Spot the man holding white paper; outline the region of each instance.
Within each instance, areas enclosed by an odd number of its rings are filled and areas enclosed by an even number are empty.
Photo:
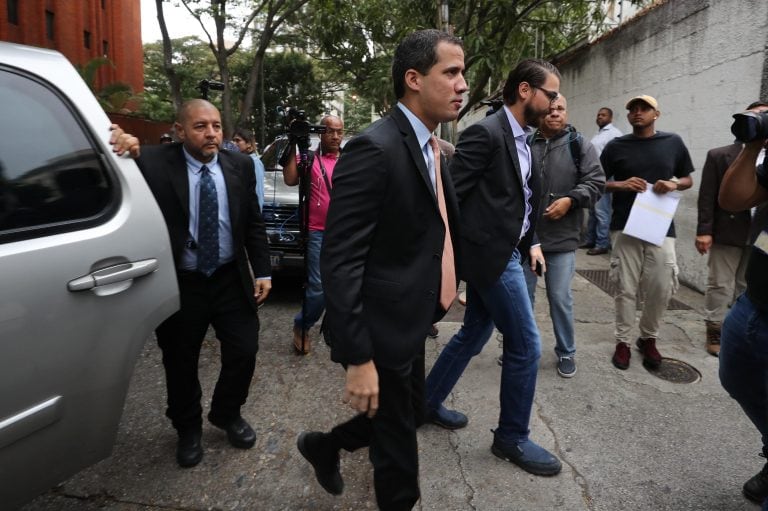
[[[676,134],[656,131],[655,122],[660,115],[657,99],[647,95],[640,95],[629,100],[626,105],[628,112],[627,118],[633,129],[632,134],[616,138],[608,143],[601,155],[601,161],[607,178],[614,179],[606,183],[606,192],[613,192],[611,230],[613,250],[610,265],[610,277],[620,290],[615,298],[615,327],[616,347],[612,360],[613,365],[623,370],[628,368],[631,355],[629,345],[630,334],[635,322],[637,295],[642,294],[645,300],[639,326],[641,334],[635,343],[643,356],[643,364],[652,369],[658,368],[662,358],[656,347],[660,321],[669,301],[677,286],[677,271],[674,222],[670,221],[668,229],[663,239],[654,239],[655,243],[634,236],[640,234],[630,226],[629,232],[625,229],[638,194],[654,193],[662,195],[690,188],[693,184],[690,174],[694,169],[689,153],[681,138]],[[656,198],[648,196],[637,207],[647,213],[652,208]],[[653,214],[670,214],[669,208],[661,208]],[[661,204],[673,202],[661,200]]]

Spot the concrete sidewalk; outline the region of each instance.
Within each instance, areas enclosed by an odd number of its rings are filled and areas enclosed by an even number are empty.
[[[718,359],[705,353],[701,295],[682,287],[676,298],[694,309],[666,312],[658,345],[662,355],[689,363],[701,373],[700,381],[690,384],[669,383],[644,370],[637,350],[627,371],[616,370],[609,361],[613,352],[613,300],[604,292],[577,274],[574,283],[578,374],[567,380],[556,375],[553,335],[543,288],[537,294],[537,318],[542,336],[542,356],[531,428],[531,438],[557,453],[565,465],[560,475],[550,478],[532,476],[489,453],[497,418],[500,368],[495,360],[501,352],[494,337],[470,365],[447,404],[470,415],[469,427],[452,433],[429,424],[419,431],[421,499],[417,509],[446,511],[459,510],[756,510],[741,494],[741,485],[762,467],[760,436],[735,402],[722,390],[717,376]],[[204,425],[205,458],[194,469],[180,470],[174,462],[175,435],[164,415],[164,379],[158,348],[149,342],[138,365],[113,455],[26,506],[26,510],[321,510],[376,509],[367,452],[343,453],[341,465],[347,488],[341,497],[331,497],[318,486],[308,465],[295,449],[295,437],[304,429],[326,429],[351,415],[341,401],[343,371],[329,360],[328,349],[320,342],[311,356],[299,358],[290,352],[290,321],[296,307],[296,294],[276,295],[262,311],[262,346],[248,404],[243,412],[258,433],[255,449],[242,451],[231,448],[220,430]],[[459,305],[439,327],[439,339],[427,341],[428,366],[460,325],[463,308]],[[213,340],[205,345],[200,371],[207,400],[218,370],[218,344]],[[589,257],[580,249],[577,256],[577,269],[608,269],[608,256]]]

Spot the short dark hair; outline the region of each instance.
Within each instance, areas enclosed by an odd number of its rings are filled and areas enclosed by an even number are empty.
[[[611,108],[607,107],[602,107],[598,110],[604,110],[608,112],[611,118],[613,117],[613,112]]]
[[[509,73],[503,91],[503,97],[505,104],[510,105],[515,104],[518,98],[518,90],[520,83],[527,82],[531,87],[536,88],[541,87],[546,80],[548,74],[554,74],[559,79],[561,76],[558,70],[554,65],[547,61],[539,59],[527,59],[518,63],[516,67]]]
[[[464,47],[461,40],[445,32],[434,29],[426,29],[411,33],[400,42],[395,51],[392,66],[392,77],[395,95],[398,100],[405,95],[405,74],[410,69],[414,69],[423,75],[427,75],[429,71],[437,62],[437,54],[436,49],[439,43],[444,42]]]
[[[252,131],[244,127],[240,127],[236,129],[233,134],[233,137],[238,136],[243,139],[243,140],[252,144],[255,143],[255,137]]]
[[[758,100],[750,104],[746,109],[746,110],[750,110],[757,107],[768,107],[768,103],[763,101]]]

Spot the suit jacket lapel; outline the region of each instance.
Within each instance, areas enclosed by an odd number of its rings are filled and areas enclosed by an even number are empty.
[[[414,131],[404,113],[396,106],[391,114],[404,136],[404,141],[423,181],[434,201],[435,206],[437,207],[437,199],[434,190],[424,158],[422,148],[420,147]]]
[[[184,228],[189,224],[189,212],[190,208],[189,193],[189,182],[187,166],[181,144],[179,144],[178,151],[173,152],[173,156],[166,162],[166,168],[169,174],[173,189],[178,197],[184,216],[185,221]]]
[[[508,153],[513,164],[518,181],[522,190],[523,181],[517,150],[516,143],[506,112],[504,111],[505,107],[502,107],[496,114],[499,122],[501,126]]]

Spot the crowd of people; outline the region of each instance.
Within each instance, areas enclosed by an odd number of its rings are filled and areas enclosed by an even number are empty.
[[[427,421],[451,430],[466,427],[470,417],[443,405],[474,356],[482,350],[496,328],[502,335],[499,417],[490,452],[532,474],[551,477],[561,472],[561,460],[531,439],[529,426],[542,344],[533,312],[537,279],[544,278],[555,338],[558,375],[568,379],[576,374],[572,287],[577,249],[584,246],[590,255],[610,254],[610,277],[616,286],[614,367],[629,368],[637,301],[644,298],[636,345],[647,367],[659,368],[659,324],[677,284],[674,220],[657,243],[624,233],[638,194],[672,195],[692,187],[693,163],[680,136],[655,129],[661,112],[658,99],[643,93],[624,104],[632,133],[623,135],[612,126],[613,111],[605,106],[597,112],[598,133],[589,141],[569,124],[559,71],[549,61],[524,59],[509,73],[503,91],[503,105],[462,132],[449,163],[433,133],[439,124],[457,119],[466,89],[463,43],[443,31],[421,30],[404,37],[395,50],[391,74],[398,105],[340,150],[344,121],[332,115],[321,119],[326,130],[306,169],[309,182],[306,302],[293,321],[293,347],[299,355],[311,352],[310,330],[325,310],[324,331],[333,359],[347,370],[343,398],[355,415],[328,431],[305,431],[297,439],[298,452],[312,465],[319,485],[334,496],[344,492],[339,453],[368,447],[378,507],[387,510],[409,510],[419,501],[417,428]],[[260,208],[263,203],[263,168],[254,155],[253,134],[239,129],[233,138],[238,150],[222,150],[222,122],[217,108],[203,99],[184,103],[174,126],[176,143],[139,148],[138,140],[113,125],[114,150],[134,156],[161,208],[169,232],[180,288],[181,308],[156,330],[167,381],[167,414],[178,433],[176,460],[181,467],[195,466],[203,459],[201,391],[197,371],[201,342],[210,324],[221,344],[221,369],[207,420],[224,431],[234,448],[252,448],[256,433],[241,415],[255,366],[259,328],[257,308],[271,290],[269,250]],[[720,380],[762,434],[764,455],[768,448],[768,220],[753,210],[768,201],[768,177],[761,162],[764,139],[710,150],[703,170],[696,249],[710,255],[706,302],[706,351],[720,357]],[[455,301],[460,280],[467,282],[463,326],[446,344],[425,378],[425,339]],[[745,496],[760,503],[768,497],[768,464],[743,487]],[[300,183],[299,159],[285,160],[284,179],[289,186]],[[586,236],[582,236],[583,211],[591,211]],[[748,106],[755,113],[768,109],[760,102]]]

